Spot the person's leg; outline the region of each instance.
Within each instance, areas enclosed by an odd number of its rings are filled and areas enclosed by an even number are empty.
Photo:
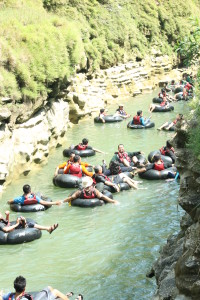
[[[157,130],[160,130],[165,127],[169,124],[169,122],[165,122],[164,124],[160,126]]]
[[[167,124],[169,125],[167,126],[166,127],[165,129],[168,130],[175,124],[172,122]]]
[[[153,104],[151,104],[149,110],[149,112],[151,112],[155,109],[155,105]]]
[[[53,288],[50,286],[48,287],[51,292],[55,297],[56,298],[54,299],[59,298],[63,300],[68,300],[70,299],[66,296],[68,295],[65,295],[58,290]]]
[[[130,163],[125,159],[123,159],[123,162],[124,166],[129,167],[130,165]]]
[[[6,217],[7,225],[9,225],[9,219],[10,211],[6,211],[5,213]]]
[[[57,230],[58,224],[57,222],[56,224],[55,224],[51,226],[43,226],[36,224],[34,224],[34,228],[36,228],[40,230],[45,230],[49,232],[51,234],[56,228]]]
[[[131,187],[135,189],[137,189],[137,187],[138,189],[137,184],[132,182],[129,177],[125,177],[124,176],[123,181],[129,185]]]
[[[138,158],[135,156],[132,157],[132,163],[133,161],[134,165],[138,163]]]

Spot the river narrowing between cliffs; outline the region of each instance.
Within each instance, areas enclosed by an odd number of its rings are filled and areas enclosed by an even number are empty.
[[[30,243],[11,246],[0,246],[1,268],[0,272],[1,286],[5,291],[9,291],[13,286],[13,279],[20,274],[27,278],[27,290],[40,290],[45,286],[50,285],[64,292],[73,290],[76,294],[81,292],[86,300],[125,299],[133,299],[138,300],[151,299],[156,288],[155,280],[146,278],[146,272],[150,269],[153,262],[159,255],[159,249],[164,243],[168,235],[177,231],[182,212],[177,210],[177,203],[179,186],[177,182],[155,181],[143,181],[141,186],[147,189],[137,191],[133,190],[126,191],[114,195],[115,199],[119,201],[120,205],[106,205],[92,209],[83,209],[65,205],[53,207],[45,212],[24,215],[32,218],[42,225],[52,224],[58,222],[60,227],[51,235],[43,231],[42,238]],[[84,136],[90,139],[90,145],[109,153],[105,155],[99,154],[84,161],[94,164],[99,164],[104,159],[109,162],[119,143],[124,143],[126,151],[133,151],[142,150],[147,156],[150,151],[161,148],[174,132],[160,132],[156,130],[165,120],[173,120],[176,114],[188,112],[187,103],[181,101],[174,104],[175,108],[174,112],[164,113],[152,113],[152,119],[156,124],[155,128],[143,130],[131,130],[126,127],[128,121],[111,124],[94,124],[93,118],[87,117],[72,128],[68,130],[66,144],[61,148],[55,149],[49,158],[47,165],[40,169],[34,170],[26,177],[22,177],[8,186],[2,196],[0,204],[0,211],[3,212],[8,209],[7,200],[22,194],[22,186],[27,183],[31,185],[34,192],[40,191],[54,200],[65,199],[71,191],[55,187],[52,182],[55,167],[65,160],[62,155],[62,150],[71,144],[77,144]],[[126,111],[133,116],[138,109],[142,109],[144,116],[149,116],[148,108],[151,101],[158,91],[148,94],[142,95],[123,101]],[[113,105],[108,108],[110,113],[115,111],[118,105]],[[11,212],[11,220],[21,215]]]

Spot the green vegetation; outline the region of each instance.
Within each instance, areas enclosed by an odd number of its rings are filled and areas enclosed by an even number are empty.
[[[164,54],[172,54],[174,46],[178,39],[190,34],[190,25],[188,21],[191,16],[197,16],[200,12],[197,1],[193,0],[189,5],[179,0],[175,1],[153,1],[147,0],[141,1],[131,0],[24,0],[0,0],[0,96],[9,96],[16,100],[36,102],[38,97],[47,97],[53,89],[65,87],[68,77],[74,73],[76,69],[91,72],[100,68],[106,68],[117,64],[117,63],[135,59],[140,60],[154,48],[158,49]]]
[[[191,20],[191,33],[189,36],[185,36],[183,40],[180,40],[177,47],[177,51],[180,55],[183,61],[186,66],[190,66],[191,64],[195,64],[199,67],[200,51],[200,20],[197,18]],[[199,152],[200,146],[200,103],[200,67],[197,74],[195,87],[195,91],[196,97],[190,104],[191,109],[193,113],[191,116],[191,121],[188,133],[189,134],[188,145],[187,145],[192,151],[196,157],[200,160],[200,156]]]

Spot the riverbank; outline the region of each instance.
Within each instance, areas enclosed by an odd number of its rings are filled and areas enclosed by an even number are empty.
[[[181,77],[182,70],[173,69],[176,63],[172,57],[164,56],[159,56],[159,53],[155,53],[151,57],[147,57],[143,62],[131,62],[114,67],[106,70],[102,70],[89,76],[84,73],[80,73],[71,79],[68,87],[64,89],[54,98],[44,99],[42,98],[34,104],[30,102],[13,105],[11,99],[2,99],[2,105],[0,111],[0,137],[1,141],[0,152],[0,183],[2,184],[11,182],[15,178],[23,174],[25,176],[36,166],[46,163],[51,149],[58,147],[62,144],[67,132],[67,128],[85,116],[93,113],[97,114],[99,109],[113,103],[119,104],[120,100],[126,97],[150,91],[159,85],[161,85],[172,78],[176,79]]]
[[[188,139],[188,131],[189,127],[194,125],[193,120],[189,123],[183,120],[177,127],[177,133],[174,139],[174,145],[176,149],[177,160],[176,165],[180,174],[180,186],[178,203],[183,209],[185,213],[180,222],[180,230],[179,232],[168,237],[167,243],[161,250],[159,259],[154,264],[150,273],[150,277],[155,275],[158,288],[156,295],[153,299],[158,300],[173,299],[191,300],[195,300],[199,299],[200,291],[200,275],[199,271],[200,261],[200,224],[199,220],[200,214],[199,204],[200,182],[200,164],[199,159],[193,155],[191,151],[186,147]]]

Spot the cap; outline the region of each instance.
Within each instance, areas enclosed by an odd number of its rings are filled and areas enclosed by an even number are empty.
[[[93,183],[93,182],[92,178],[87,176],[88,177],[83,177],[82,182],[82,187],[85,188],[90,187]]]

